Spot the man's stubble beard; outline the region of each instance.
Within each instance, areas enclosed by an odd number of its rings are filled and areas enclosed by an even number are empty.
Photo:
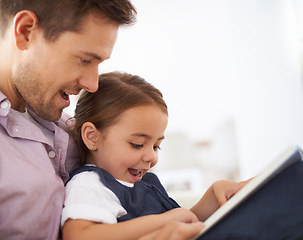
[[[27,64],[19,67],[16,75],[14,80],[16,91],[20,99],[36,113],[40,117],[46,120],[51,122],[56,121],[61,117],[62,111],[63,109],[60,110],[55,108],[54,104],[53,99],[45,99],[45,92],[50,90],[46,88],[43,89],[43,82],[41,82],[41,78],[38,73],[31,69],[31,67]]]

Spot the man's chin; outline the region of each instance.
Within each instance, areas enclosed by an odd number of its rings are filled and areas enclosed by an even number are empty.
[[[58,121],[60,118],[62,114],[62,109],[61,111],[57,111],[43,112],[38,112],[34,111],[39,117],[45,120],[52,122]]]

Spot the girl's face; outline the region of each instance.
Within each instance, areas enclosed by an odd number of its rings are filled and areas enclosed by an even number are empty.
[[[147,106],[139,106],[126,110],[119,118],[117,122],[103,131],[98,131],[98,135],[96,143],[96,150],[92,152],[92,161],[96,166],[104,169],[110,173],[116,179],[131,183],[134,183],[141,180],[144,174],[158,162],[158,151],[161,143],[164,138],[164,134],[168,120],[168,116],[157,106],[149,105]]]

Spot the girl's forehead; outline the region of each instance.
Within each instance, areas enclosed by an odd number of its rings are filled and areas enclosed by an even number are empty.
[[[138,121],[145,120],[150,119],[148,120],[158,122],[162,117],[167,118],[167,114],[159,107],[156,105],[151,105],[153,104],[149,105],[136,106],[128,109],[121,114],[120,119],[121,121],[129,119],[129,120]]]
[[[148,104],[144,105],[140,105],[131,107],[125,110],[121,115],[124,114],[145,114],[157,112],[161,113],[165,115],[168,115],[164,111],[159,105],[155,104]]]
[[[120,115],[118,120],[111,126],[118,131],[125,128],[129,132],[136,132],[147,133],[151,134],[153,131],[158,134],[163,135],[167,125],[168,118],[167,114],[163,112],[160,108],[155,105],[144,105],[142,106],[138,106],[130,108],[124,112]]]

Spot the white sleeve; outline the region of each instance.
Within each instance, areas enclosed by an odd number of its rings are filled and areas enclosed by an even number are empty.
[[[100,223],[117,223],[117,218],[126,214],[126,210],[122,207],[120,202],[116,195],[110,190],[101,182],[99,177],[97,173],[88,171],[87,172],[83,172],[76,175],[68,182],[65,189],[66,193],[63,211],[62,212],[61,226],[69,219],[80,219],[92,221]]]

